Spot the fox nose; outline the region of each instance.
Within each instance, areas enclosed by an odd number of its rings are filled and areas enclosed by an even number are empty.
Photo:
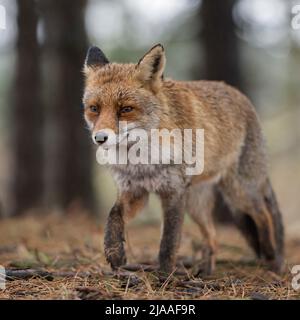
[[[98,143],[100,145],[104,143],[108,140],[108,135],[107,133],[103,131],[100,131],[96,133],[94,138],[96,143]]]

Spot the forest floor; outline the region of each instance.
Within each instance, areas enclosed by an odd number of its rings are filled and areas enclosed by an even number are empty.
[[[151,271],[158,252],[160,229],[158,224],[148,224],[134,223],[128,226],[126,243],[128,262],[126,269],[113,274],[105,261],[103,250],[103,225],[98,221],[82,216],[73,215],[62,217],[53,215],[45,217],[29,217],[0,220],[0,264],[5,267],[7,273],[6,288],[0,291],[0,299],[261,299],[300,299],[300,291],[295,291],[291,286],[293,276],[290,271],[294,264],[300,264],[300,237],[286,240],[286,272],[279,276],[269,271],[255,259],[239,234],[230,228],[219,227],[219,251],[216,270],[212,276],[196,279],[192,274],[192,265],[201,258],[200,250],[201,242],[198,230],[190,221],[185,224],[179,256],[178,273],[163,279],[157,277],[156,273]],[[0,287],[3,282],[0,277]]]

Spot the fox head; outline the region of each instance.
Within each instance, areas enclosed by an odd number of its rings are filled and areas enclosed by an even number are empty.
[[[91,47],[88,51],[84,66],[85,82],[85,88],[83,100],[84,110],[84,117],[91,131],[93,142],[104,147],[116,142],[110,139],[113,136],[117,138],[119,142],[130,134],[130,130],[138,128],[148,130],[159,127],[162,100],[160,96],[160,91],[163,84],[163,76],[166,60],[163,46],[159,44],[150,49],[136,64],[132,63],[128,64],[110,63],[102,51],[97,47]],[[121,123],[127,123],[125,127],[118,125]]]

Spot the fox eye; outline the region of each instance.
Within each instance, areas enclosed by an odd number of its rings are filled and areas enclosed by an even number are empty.
[[[132,111],[133,109],[133,107],[129,106],[124,106],[126,107],[122,107],[120,111],[122,113],[127,113]]]
[[[99,113],[99,107],[95,105],[93,105],[89,107],[91,112],[95,113]]]

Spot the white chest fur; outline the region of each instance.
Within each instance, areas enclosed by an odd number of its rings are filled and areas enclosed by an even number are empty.
[[[132,191],[137,190],[142,188],[149,192],[161,192],[181,189],[185,187],[186,181],[186,176],[182,174],[182,167],[174,165],[142,165],[144,164],[134,165],[129,164],[127,165],[115,165],[109,166],[115,181],[120,189],[123,191]]]

